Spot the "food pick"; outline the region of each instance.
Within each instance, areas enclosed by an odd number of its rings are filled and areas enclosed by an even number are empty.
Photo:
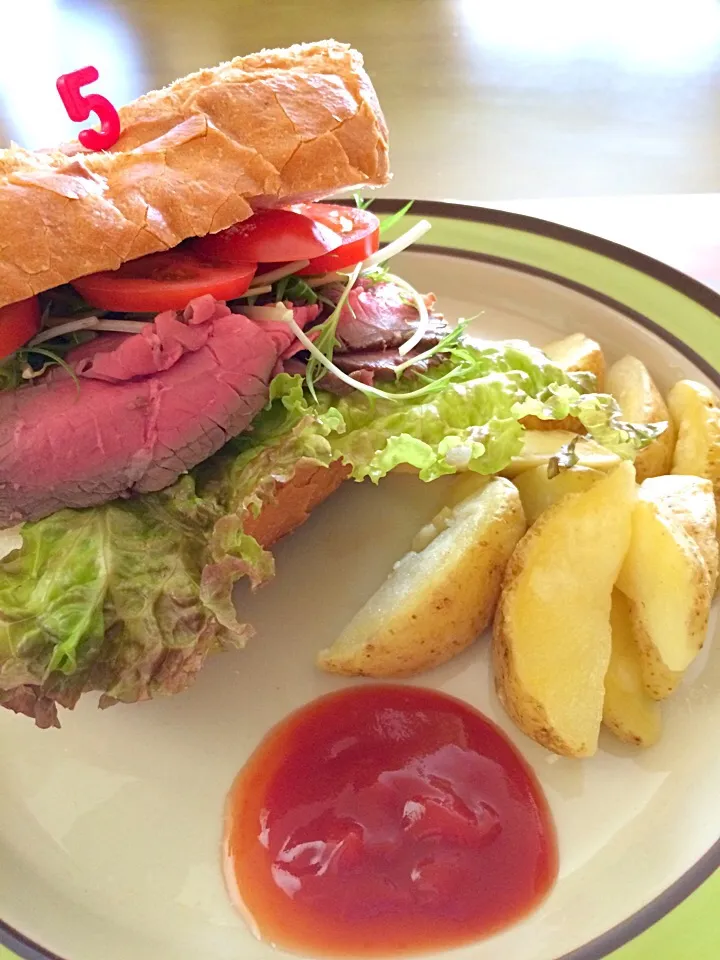
[[[98,80],[99,72],[95,66],[88,66],[59,77],[56,82],[57,89],[70,119],[76,122],[87,120],[91,113],[95,112],[100,122],[100,129],[88,128],[80,131],[78,138],[83,147],[93,151],[108,150],[120,137],[120,119],[117,111],[107,98],[97,93],[83,94],[81,89]]]

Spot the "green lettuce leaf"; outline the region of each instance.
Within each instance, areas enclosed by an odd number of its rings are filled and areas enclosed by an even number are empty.
[[[220,514],[215,502],[197,497],[192,477],[185,477],[168,490],[131,501],[116,501],[102,507],[78,511],[64,510],[22,529],[23,546],[0,562],[0,703],[35,716],[42,725],[56,723],[56,702],[71,708],[84,691],[100,690],[103,694],[102,706],[117,701],[136,701],[185,689],[211,649],[244,645],[253,630],[238,621],[214,595],[212,576],[202,578],[207,562],[207,538]],[[253,542],[233,546],[247,573],[258,581],[269,574],[268,564]]]
[[[344,429],[344,422],[339,411],[329,405],[321,411],[306,393],[304,378],[283,373],[276,376],[271,383],[268,405],[253,421],[251,430],[230,441],[218,455],[198,470],[199,488],[202,495],[212,494],[226,513],[243,513],[247,509],[257,515],[266,499],[272,496],[276,483],[288,482],[301,462],[311,462],[325,467],[337,458],[327,438],[332,432]]]
[[[594,377],[590,374],[568,374],[527,343],[513,340],[501,342],[468,341],[454,351],[452,363],[439,364],[423,381],[433,389],[419,397],[413,396],[418,381],[402,381],[387,388],[395,399],[381,399],[356,391],[341,399],[319,391],[317,405],[301,392],[301,378],[284,375],[274,381],[274,402],[268,416],[269,423],[286,417],[291,409],[298,433],[292,440],[315,448],[316,462],[326,463],[340,458],[351,467],[354,480],[369,478],[375,483],[400,464],[413,465],[425,482],[464,469],[487,475],[501,471],[521,449],[524,430],[519,419],[530,414],[546,420],[577,416],[594,439],[625,457],[632,457],[661,431],[662,425],[634,425],[623,422],[617,404],[611,396],[593,393]],[[247,459],[236,469],[234,486],[251,477]],[[247,484],[257,491],[263,490],[258,478],[268,466],[260,459],[255,469],[256,478]],[[256,448],[247,447],[248,457],[255,457]],[[252,434],[244,442],[254,443]]]
[[[24,363],[17,353],[0,362],[0,392],[15,389],[22,383],[22,371]]]
[[[344,429],[329,436],[334,458],[341,458],[352,467],[352,477],[358,481],[368,477],[375,483],[402,462],[418,468],[421,479],[427,481],[464,469],[490,474],[502,469],[521,448],[523,428],[512,414],[512,407],[523,395],[504,374],[489,373],[476,379],[446,384],[442,391],[414,401],[397,402],[352,395],[339,401],[336,408],[343,417]]]
[[[638,451],[658,437],[668,426],[667,422],[652,424],[635,424],[624,421],[615,399],[611,395],[593,393],[584,395],[569,385],[551,385],[534,398],[529,397],[515,407],[515,415],[519,417],[533,415],[542,419],[562,420],[570,415],[578,418],[591,437],[607,449],[626,459],[634,459]]]

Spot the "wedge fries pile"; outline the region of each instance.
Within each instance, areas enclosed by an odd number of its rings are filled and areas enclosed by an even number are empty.
[[[673,693],[705,642],[709,613],[718,582],[718,504],[720,500],[720,402],[705,385],[687,380],[675,384],[665,401],[641,360],[627,355],[607,369],[601,346],[579,333],[545,347],[546,354],[564,370],[592,372],[601,390],[613,394],[627,422],[667,424],[665,430],[630,463],[583,436],[583,426],[572,418],[556,422],[526,418],[524,449],[497,478],[458,478],[454,500],[417,536],[415,544],[330,648],[321,652],[317,663],[325,670],[351,676],[394,677],[415,675],[452,657],[471,644],[494,618],[493,657],[496,690],[508,713],[523,732],[552,751],[573,758],[595,754],[602,725],[625,742],[646,748],[657,742],[662,730],[661,701]],[[575,464],[563,467],[556,458],[572,442]]]
[[[634,465],[603,454],[585,441],[576,443],[577,464],[551,478],[542,456],[551,433],[527,434],[526,449],[509,470],[519,492],[529,527],[507,566],[494,626],[493,649],[496,689],[509,715],[526,734],[558,754],[580,758],[595,754],[602,723],[623,741],[647,748],[661,736],[661,702],[675,690],[705,642],[709,614],[718,579],[717,505],[720,500],[720,402],[704,384],[682,380],[671,389],[666,403],[642,362],[628,355],[609,367],[604,388],[616,398],[626,420],[634,422],[668,422],[667,429],[637,456]],[[597,344],[587,340],[581,369],[604,370]],[[551,442],[559,449],[568,439],[560,433]],[[575,358],[581,350],[581,342],[574,336]]]

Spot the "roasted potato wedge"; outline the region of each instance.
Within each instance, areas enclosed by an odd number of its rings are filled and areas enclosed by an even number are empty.
[[[720,548],[715,534],[717,519],[717,510],[711,481],[688,475],[669,475],[649,479],[642,484],[643,495],[656,503],[664,515],[680,525],[684,531],[697,545],[705,564],[711,592],[715,593],[718,577]]]
[[[603,722],[621,741],[641,747],[649,747],[655,744],[661,735],[662,721],[660,704],[649,696],[644,686],[640,651],[633,632],[629,603],[627,599],[619,590],[615,590],[612,597],[611,620],[612,642],[610,661],[605,678],[605,696],[603,710]]]
[[[643,363],[635,357],[627,355],[610,367],[607,376],[607,390],[617,401],[625,420],[634,423],[655,423],[666,422],[667,426],[663,433],[649,445],[640,451],[635,459],[636,475],[639,483],[650,477],[660,476],[669,473],[671,467],[676,437],[676,431],[667,406]]]
[[[399,561],[386,581],[358,612],[331,647],[320,652],[316,663],[324,670],[349,676],[398,677],[413,675],[448,660],[473,642],[492,621],[506,564],[526,527],[518,492],[510,482],[497,477],[479,484],[476,477],[472,494],[453,507],[445,507],[430,525],[419,532],[412,550]]]
[[[678,475],[692,475],[709,479],[712,483],[716,501],[720,501],[720,401],[705,385],[689,380],[683,380],[675,384],[668,396],[668,405],[677,429],[677,436],[671,472]]]
[[[548,463],[551,457],[558,453],[562,447],[578,435],[565,431],[541,431],[527,430],[523,438],[524,448],[501,473],[512,480],[526,471]],[[576,443],[575,450],[579,465],[596,469],[606,472],[619,464],[620,458],[591,439],[582,438]]]
[[[575,333],[547,344],[543,349],[546,356],[565,371],[570,373],[584,371],[592,373],[596,378],[597,392],[603,392],[605,379],[605,361],[603,352],[599,344],[581,333]]]
[[[612,589],[629,544],[636,491],[634,466],[624,461],[582,493],[569,495],[547,510],[522,539],[507,566],[495,621],[493,647],[496,690],[510,716],[526,734],[558,754],[584,758],[596,752],[603,710],[604,683],[611,652],[610,610]]]
[[[548,474],[548,468],[546,463],[517,475],[514,482],[518,489],[528,525],[533,524],[546,509],[559,501],[568,494],[579,493],[590,488],[596,481],[605,475],[602,471],[586,467],[576,466],[562,471],[552,478]]]
[[[644,683],[649,694],[656,699],[662,699],[672,693],[704,643],[717,572],[717,547],[710,547],[717,519],[710,482],[688,476],[680,478],[650,478],[641,485],[633,516],[630,546],[617,581],[617,586],[629,600],[634,634],[641,652]],[[684,487],[671,487],[667,480],[685,480]],[[684,490],[682,509],[678,506],[679,488]]]

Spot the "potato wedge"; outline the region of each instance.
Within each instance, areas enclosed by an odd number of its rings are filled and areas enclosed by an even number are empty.
[[[610,612],[612,588],[629,544],[636,493],[634,466],[625,461],[583,493],[569,495],[547,510],[522,539],[508,564],[495,620],[493,648],[496,691],[512,719],[529,736],[558,754],[583,758],[595,754],[603,711],[604,683],[611,652]]]
[[[413,551],[401,558],[386,581],[354,617],[331,647],[320,652],[317,659],[319,668],[348,676],[389,677],[409,676],[446,661],[472,643],[490,623],[495,610],[505,567],[526,526],[518,492],[511,483],[498,477],[477,485],[473,493],[455,506],[444,508],[431,524],[419,532]]]
[[[676,441],[676,430],[670,416],[669,410],[644,364],[635,357],[627,355],[610,367],[607,376],[607,391],[615,397],[625,419],[633,423],[667,423],[667,427],[661,435],[649,445],[640,451],[635,459],[637,482],[669,473]]]
[[[633,516],[631,543],[616,584],[629,600],[634,634],[640,648],[644,683],[649,694],[656,699],[662,699],[673,692],[681,680],[684,672],[702,647],[705,639],[717,568],[716,554],[706,546],[715,524],[714,504],[710,484],[696,478],[685,477],[686,481],[694,482],[694,489],[687,483],[688,501],[682,511],[676,506],[677,492],[672,496],[663,493],[666,478],[650,478],[641,485]],[[710,558],[710,568],[704,557],[704,551]]]
[[[668,406],[678,432],[671,472],[678,475],[692,475],[708,479],[712,482],[716,501],[720,501],[720,401],[705,385],[689,380],[683,380],[675,384],[668,396]]]
[[[517,476],[514,481],[519,492],[527,522],[531,526],[547,508],[558,502],[565,496],[572,493],[579,493],[590,488],[596,481],[606,475],[601,471],[586,467],[577,466],[564,470],[553,477],[549,477],[547,464],[542,464]]]
[[[538,431],[528,430],[523,437],[523,449],[502,472],[503,476],[513,479],[526,471],[547,463],[552,456],[577,435],[566,431]],[[579,465],[596,469],[606,472],[619,464],[620,458],[591,439],[581,438],[575,448]]]
[[[605,678],[605,696],[603,710],[603,722],[621,741],[641,747],[650,747],[658,741],[661,735],[662,723],[660,704],[649,696],[644,686],[640,651],[634,636],[628,599],[616,588],[612,597],[611,620],[612,642],[610,661]]]
[[[643,496],[648,498],[658,505],[664,515],[677,522],[696,544],[704,560],[709,581],[711,592],[715,592],[718,579],[719,559],[720,548],[715,534],[717,521],[717,510],[711,481],[693,476],[679,475],[667,475],[662,477],[650,478],[642,484]]]
[[[605,361],[603,352],[599,344],[581,333],[575,333],[547,344],[543,349],[546,356],[568,373],[585,371],[591,373],[595,376],[597,385],[596,392],[603,392],[605,379]]]

